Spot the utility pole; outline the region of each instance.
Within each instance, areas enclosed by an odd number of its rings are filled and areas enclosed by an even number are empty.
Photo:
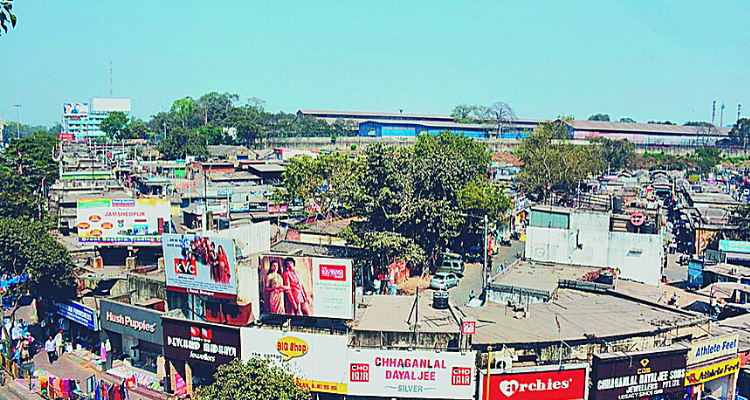
[[[484,292],[485,290],[484,296],[486,302],[486,289],[489,285],[488,257],[489,244],[488,237],[488,217],[485,213],[484,218],[484,245],[483,251],[484,255],[483,262],[483,269],[485,285],[483,287]]]
[[[17,139],[20,139],[20,108],[23,106],[20,104],[14,104],[15,109],[16,107],[17,115],[17,121],[16,119],[17,125]]]

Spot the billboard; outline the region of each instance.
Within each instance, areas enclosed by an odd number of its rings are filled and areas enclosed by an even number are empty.
[[[592,369],[592,388],[595,400],[620,400],[637,399],[685,391],[684,383],[686,374],[686,356],[687,348],[673,350],[660,349],[649,351],[627,353],[623,352],[600,354],[594,354]]]
[[[240,328],[231,326],[203,323],[196,321],[162,318],[162,325],[164,336],[164,356],[168,359],[172,360],[196,362],[207,364],[216,367],[230,362],[240,356]]]
[[[242,359],[246,361],[254,357],[269,358],[274,359],[278,364],[288,366],[291,372],[295,374],[298,383],[312,391],[318,392],[340,394],[347,395],[347,385],[342,382],[343,378],[342,373],[347,367],[347,336],[293,332],[286,332],[268,329],[250,328],[241,328]]]
[[[347,259],[338,259],[303,257],[264,256],[261,261],[259,275],[262,313],[269,314],[306,316],[326,318],[353,319],[353,311],[352,261]]]
[[[588,398],[588,364],[583,364],[559,365],[541,367],[521,368],[502,371],[490,371],[489,384],[486,374],[482,373],[482,381],[480,385],[480,398],[492,400],[520,399],[539,400],[584,400]],[[489,389],[489,398],[486,394]]]
[[[705,361],[736,354],[739,346],[738,337],[738,332],[733,334],[725,335],[692,342],[688,353],[687,364],[692,365],[701,363]]]
[[[92,244],[135,245],[161,245],[163,233],[168,232],[171,224],[171,208],[169,200],[155,199],[87,199],[77,201],[77,226],[79,243]]]
[[[701,384],[725,376],[732,374],[739,371],[742,365],[742,361],[739,357],[730,360],[711,365],[706,367],[693,370],[688,370],[685,379],[685,385],[690,386]]]
[[[74,103],[63,103],[63,115],[66,116],[87,115],[89,111],[89,103],[72,102]]]
[[[350,396],[373,396],[395,398],[412,398],[473,399],[475,391],[475,353],[391,350],[348,349],[348,366],[346,375],[347,391]]]
[[[163,239],[163,247],[166,275],[166,287],[170,290],[217,297],[234,298],[237,294],[237,282],[236,261],[234,245],[232,239],[194,235],[164,234]]]
[[[114,111],[131,112],[131,99],[104,98],[94,98],[92,101],[92,109],[98,112],[110,112]]]

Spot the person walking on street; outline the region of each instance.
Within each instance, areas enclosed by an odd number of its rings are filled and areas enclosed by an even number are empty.
[[[46,341],[44,345],[44,349],[47,353],[49,362],[51,364],[53,364],[55,356],[56,348],[55,343],[52,336],[49,336],[48,340]]]
[[[476,296],[474,291],[473,288],[468,296],[468,303],[469,303],[476,298]]]
[[[56,348],[56,355],[58,358],[62,356],[63,350],[63,331],[61,330],[55,335],[54,340]]]

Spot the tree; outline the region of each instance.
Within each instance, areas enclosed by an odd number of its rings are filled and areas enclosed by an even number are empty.
[[[636,122],[633,118],[627,117],[622,117],[624,118],[620,118],[619,122],[624,123],[636,123]]]
[[[741,118],[735,123],[729,133],[729,136],[732,143],[736,145],[746,147],[750,139],[750,118]]]
[[[520,183],[530,192],[534,193],[544,201],[551,192],[568,193],[582,180],[588,176],[599,172],[602,168],[602,160],[595,146],[579,146],[571,144],[563,140],[554,140],[559,134],[559,122],[548,121],[541,124],[537,130],[520,143],[519,151],[523,167],[519,176]]]
[[[720,164],[720,153],[718,149],[711,147],[699,147],[694,151],[694,156],[696,160],[697,165],[696,165],[698,172],[703,174],[711,172],[715,169],[716,165]]]
[[[684,122],[683,126],[703,127],[708,127],[712,128],[715,126],[709,122],[701,121],[689,121],[685,123]]]
[[[240,98],[238,94],[232,93],[219,93],[214,91],[203,95],[197,100],[197,107],[205,116],[205,122],[216,127],[221,127],[225,126],[224,122],[228,115],[230,110]]]
[[[499,137],[503,133],[511,131],[513,129],[515,120],[517,120],[517,117],[513,109],[505,102],[496,102],[488,108],[478,108],[476,112],[491,119],[495,124],[496,133]],[[484,119],[484,117],[480,117],[480,119]]]
[[[249,147],[254,147],[258,141],[265,138],[263,125],[264,119],[264,114],[262,110],[254,106],[247,105],[242,107],[232,107],[224,121],[227,127],[232,127],[236,129],[236,136],[239,141]]]
[[[735,229],[727,230],[731,237],[736,240],[743,240],[745,241],[750,240],[750,204],[745,203],[737,206],[731,209],[729,217],[729,223],[737,228]]]
[[[8,23],[12,29],[16,27],[17,17],[13,14],[12,9],[12,0],[7,0],[5,1],[0,1],[0,35],[7,34],[8,30]]]
[[[146,124],[143,121],[137,120],[132,121],[121,130],[120,134],[116,136],[116,140],[129,139],[148,139],[151,134],[150,130]]]
[[[204,123],[204,117],[200,112],[195,100],[189,96],[184,97],[184,98],[176,100],[172,105],[170,112],[175,115],[175,117],[182,127],[196,128]]]
[[[25,219],[7,218],[0,218],[0,274],[5,277],[12,278],[28,274],[28,279],[24,282],[8,286],[2,296],[11,299],[13,306],[11,313],[11,327],[15,318],[15,314],[20,305],[21,296],[30,295],[36,298],[62,300],[70,298],[76,294],[75,280],[73,275],[74,265],[69,254],[63,245],[51,236],[46,225],[39,222],[31,222]],[[10,350],[10,346],[6,342],[6,349]],[[9,336],[5,331],[5,338]]]
[[[456,105],[451,113],[451,115],[456,123],[473,123],[474,119],[471,114],[476,110],[476,106],[473,106],[464,104]]]
[[[124,112],[118,111],[114,111],[109,113],[107,117],[103,119],[100,125],[100,129],[107,134],[107,136],[113,139],[118,140],[122,139],[123,130],[127,126],[129,122],[129,118]]]
[[[487,182],[479,182],[469,184],[459,191],[459,203],[466,214],[473,215],[487,215],[489,220],[494,223],[500,224],[506,213],[511,207],[511,199],[503,193],[503,187]]]
[[[222,128],[216,127],[210,124],[198,128],[198,133],[207,139],[209,145],[231,145],[235,144],[235,142],[231,135]]]
[[[651,120],[646,123],[650,124],[669,125],[676,125],[676,124],[670,121],[659,121]]]
[[[599,113],[601,114],[596,114],[592,115],[587,119],[590,121],[610,121],[610,118],[608,114],[603,114]]]
[[[187,156],[208,157],[207,138],[200,135],[198,131],[180,127],[176,127],[158,144],[157,149],[165,158],[170,160],[181,159]]]
[[[310,393],[295,382],[295,376],[290,372],[289,368],[281,367],[272,360],[267,358],[252,358],[245,363],[239,359],[235,359],[230,363],[219,366],[214,376],[215,382],[208,386],[198,388],[195,398],[202,400],[311,400]]]
[[[591,138],[590,140],[593,144],[597,145],[600,153],[606,163],[607,169],[616,171],[626,169],[631,166],[635,158],[635,146],[626,139],[614,140],[603,137]]]

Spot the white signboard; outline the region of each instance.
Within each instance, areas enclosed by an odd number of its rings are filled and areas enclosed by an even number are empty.
[[[348,394],[354,396],[373,396],[395,398],[414,398],[473,399],[475,392],[475,356],[472,351],[464,354],[455,352],[412,351],[391,350],[348,349],[348,370],[346,376]]]
[[[687,364],[692,365],[700,363],[705,361],[719,358],[728,355],[735,355],[738,351],[738,333],[710,338],[693,342],[690,350],[687,356]]]
[[[347,344],[347,336],[290,332],[285,332],[267,329],[249,328],[241,328],[241,335],[242,351],[241,358],[246,361],[254,357],[266,357],[274,359],[281,365],[287,365],[297,378],[297,382],[312,391],[319,392],[341,394],[346,394],[346,386],[343,375],[347,370],[346,354]]]
[[[233,243],[231,239],[192,235],[164,234],[163,239],[163,251],[165,264],[166,286],[170,290],[215,297],[235,298],[237,293],[237,278],[235,252]]]

